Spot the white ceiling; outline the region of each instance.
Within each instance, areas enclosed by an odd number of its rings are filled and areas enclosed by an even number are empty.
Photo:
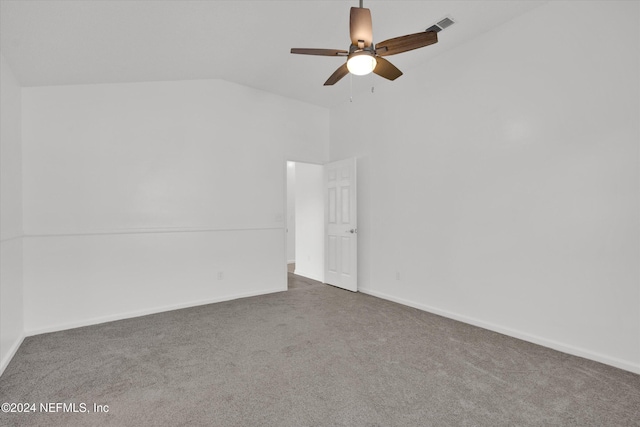
[[[350,90],[349,77],[332,87],[324,87],[323,83],[345,59],[289,54],[290,47],[349,49],[349,8],[358,5],[358,0],[313,1],[309,0],[281,1],[147,0],[0,0],[0,48],[22,86],[60,85],[199,79],[222,79],[322,106],[333,106],[348,99]],[[422,31],[448,15],[457,23],[439,34],[439,42],[435,45],[387,58],[406,74],[418,65],[538,6],[545,1],[398,1],[365,0],[364,6],[371,9],[375,41]],[[359,91],[379,76],[353,77],[354,92]]]

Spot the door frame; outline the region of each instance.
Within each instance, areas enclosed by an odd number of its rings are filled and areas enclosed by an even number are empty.
[[[289,226],[289,221],[287,213],[287,204],[288,200],[287,193],[288,186],[287,173],[288,162],[302,163],[324,167],[326,163],[296,159],[285,155],[283,163],[283,177],[284,195],[283,199],[284,224],[283,229],[284,251],[283,255],[284,263],[284,291],[288,290],[288,284],[287,243],[287,230]],[[324,241],[322,251],[326,250]]]

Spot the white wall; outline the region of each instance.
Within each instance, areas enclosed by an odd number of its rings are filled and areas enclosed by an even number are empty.
[[[284,215],[286,177],[282,165],[285,157],[320,162],[327,160],[328,110],[226,82],[212,81],[167,82],[23,88],[24,232],[25,331],[31,334],[168,309],[286,289]]]
[[[331,160],[359,156],[359,266],[360,290],[640,373],[639,170],[639,27],[639,2],[550,2],[416,69],[405,70],[405,76],[392,83],[379,82],[374,95],[362,94],[331,111]],[[376,126],[358,121],[356,117],[371,117]],[[611,25],[602,26],[604,16]]]
[[[3,55],[0,52],[0,376],[23,339],[23,295],[22,272],[22,185],[21,170],[22,166],[21,141],[21,89]]]
[[[296,196],[295,200],[296,230],[296,261],[295,274],[323,282],[324,278],[324,203],[323,180],[323,167],[319,165],[296,162]]]
[[[295,182],[295,162],[291,161],[287,161],[287,222],[286,226],[287,228],[287,263],[295,263]]]

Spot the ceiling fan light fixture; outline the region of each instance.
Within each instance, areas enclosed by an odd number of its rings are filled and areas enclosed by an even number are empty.
[[[371,13],[368,8],[364,8],[361,0],[359,8],[354,7],[350,8],[349,29],[351,44],[348,51],[336,49],[302,48],[291,48],[291,54],[299,54],[338,57],[347,57],[346,63],[342,63],[326,81],[323,86],[332,86],[348,74],[362,76],[372,73],[391,81],[395,80],[403,74],[400,70],[391,63],[385,57],[413,50],[431,45],[438,42],[437,29],[443,29],[451,25],[454,21],[449,18],[445,18],[432,27],[425,31],[388,39],[376,44],[373,43]]]
[[[369,52],[363,51],[352,54],[349,58],[347,62],[347,67],[350,73],[360,76],[366,75],[371,73],[375,69],[377,62],[375,56]]]

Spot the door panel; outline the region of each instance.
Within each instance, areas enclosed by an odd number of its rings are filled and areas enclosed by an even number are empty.
[[[325,165],[325,240],[326,256],[325,279],[326,283],[352,291],[357,291],[357,204],[356,181],[356,159],[352,158]]]
[[[329,236],[328,239],[329,255],[328,260],[328,264],[327,268],[330,273],[337,273],[337,238],[334,236]]]
[[[329,224],[336,224],[337,218],[337,211],[336,213],[337,203],[336,188],[328,188],[328,204],[329,214],[328,220]]]

